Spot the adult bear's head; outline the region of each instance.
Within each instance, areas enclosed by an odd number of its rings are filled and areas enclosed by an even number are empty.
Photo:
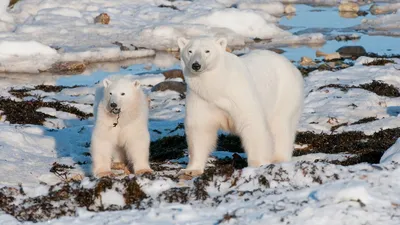
[[[223,54],[225,54],[227,45],[227,38],[220,38],[216,40],[212,38],[208,37],[202,37],[196,38],[189,40],[185,38],[181,37],[177,41],[180,49],[181,61],[182,69],[187,69],[193,74],[199,74],[203,72],[208,70],[212,70],[219,62]]]

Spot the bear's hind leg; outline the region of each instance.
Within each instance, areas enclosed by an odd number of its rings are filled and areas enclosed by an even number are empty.
[[[294,144],[298,119],[297,115],[292,118],[284,117],[281,119],[275,119],[272,124],[272,131],[274,135],[275,142],[274,163],[287,162],[291,160],[294,149]]]
[[[262,114],[258,108],[254,107],[255,108],[248,108],[237,111],[231,114],[235,129],[235,133],[240,137],[243,147],[247,155],[248,166],[251,167],[260,167],[260,166],[272,163],[273,157],[274,147],[272,134],[264,119]]]

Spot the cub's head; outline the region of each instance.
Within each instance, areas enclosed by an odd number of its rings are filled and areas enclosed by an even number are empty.
[[[227,43],[227,39],[223,38],[216,40],[209,38],[198,38],[189,40],[182,37],[177,40],[180,50],[182,69],[188,69],[191,73],[195,74],[199,74],[203,72],[208,70],[212,70],[219,62],[219,60],[226,50]]]
[[[103,80],[104,90],[104,95],[103,102],[105,106],[107,111],[114,114],[118,114],[123,111],[128,107],[134,106],[134,102],[138,97],[140,90],[141,92],[140,86],[140,82],[137,80],[134,81],[126,79],[112,80],[106,78]]]

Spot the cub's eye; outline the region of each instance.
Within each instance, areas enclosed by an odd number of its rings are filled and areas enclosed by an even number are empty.
[[[112,95],[111,91],[109,94]]]
[[[191,50],[188,51],[191,55],[192,51]]]
[[[206,50],[205,53],[210,53],[210,51],[208,50]]]
[[[121,93],[122,96],[126,95],[124,94],[126,93]]]

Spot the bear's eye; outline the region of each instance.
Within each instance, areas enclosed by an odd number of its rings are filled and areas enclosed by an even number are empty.
[[[210,53],[210,51],[208,50],[206,50],[205,53]]]
[[[126,93],[121,93],[122,96],[126,95],[124,94]]]
[[[191,55],[192,51],[191,50],[188,51]]]
[[[112,95],[111,91],[109,94]]]

